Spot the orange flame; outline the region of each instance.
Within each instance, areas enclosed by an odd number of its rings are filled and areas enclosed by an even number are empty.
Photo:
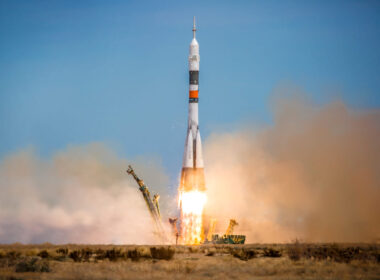
[[[180,192],[179,197],[179,205],[181,209],[181,221],[182,243],[189,245],[200,244],[203,240],[203,222],[202,217],[204,206],[206,202],[207,198],[205,192],[197,191],[189,191],[187,192]]]

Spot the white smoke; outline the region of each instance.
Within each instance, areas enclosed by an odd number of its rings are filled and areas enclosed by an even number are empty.
[[[50,242],[55,243],[122,243],[151,244],[156,242],[151,219],[144,201],[136,183],[125,171],[129,162],[116,156],[111,150],[101,144],[90,144],[85,146],[71,147],[54,155],[48,159],[43,159],[39,157],[31,150],[22,151],[4,158],[0,164],[0,243],[9,243],[13,242],[32,243]],[[134,160],[135,171],[145,180],[147,184],[151,183],[154,190],[165,196],[165,188],[169,182],[160,163],[156,160]]]

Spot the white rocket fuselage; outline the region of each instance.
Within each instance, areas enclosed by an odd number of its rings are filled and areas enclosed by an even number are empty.
[[[193,33],[193,38],[190,45],[189,54],[189,98],[188,121],[187,135],[185,143],[180,189],[182,191],[187,191],[194,190],[203,191],[205,190],[204,175],[204,167],[202,151],[201,139],[199,130],[198,113],[199,89],[199,64],[200,60],[199,51],[199,45],[196,39],[195,34],[196,31],[194,22]]]

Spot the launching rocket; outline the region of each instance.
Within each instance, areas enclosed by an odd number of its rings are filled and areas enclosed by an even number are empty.
[[[184,150],[183,160],[179,190],[179,204],[181,211],[181,235],[182,243],[187,244],[198,244],[203,241],[203,223],[202,221],[203,209],[206,199],[205,189],[204,168],[201,139],[199,130],[198,113],[199,89],[199,64],[200,60],[199,51],[199,45],[196,39],[196,34],[195,19],[194,17],[193,30],[193,38],[190,44],[189,57],[189,93],[188,116],[188,124]]]
[[[199,87],[199,64],[200,60],[199,49],[199,45],[196,39],[196,32],[195,19],[194,17],[193,30],[193,38],[190,45],[188,62],[189,60],[189,94],[188,117],[188,123],[183,160],[180,185],[180,190],[185,192],[194,190],[205,191],[204,172],[204,165],[203,160],[201,139],[200,135],[198,117]]]

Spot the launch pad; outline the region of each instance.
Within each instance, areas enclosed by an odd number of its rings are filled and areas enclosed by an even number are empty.
[[[129,164],[129,168],[126,172],[134,178],[137,183],[145,201],[148,209],[153,221],[156,235],[161,243],[165,244],[168,243],[174,243],[172,240],[175,240],[175,243],[177,245],[180,234],[178,230],[177,224],[178,218],[169,218],[169,222],[172,227],[172,233],[167,233],[163,225],[161,217],[159,208],[158,199],[159,195],[155,194],[152,199],[148,188],[145,184],[143,180],[138,177],[134,171],[134,169]],[[214,233],[216,223],[216,219],[212,219],[209,227],[207,236],[205,240],[200,240],[199,243],[194,244],[244,244],[246,237],[243,235],[233,235],[234,227],[238,225],[235,219],[230,219],[230,222],[225,234],[220,236]],[[189,245],[195,245],[191,244],[180,242]]]

